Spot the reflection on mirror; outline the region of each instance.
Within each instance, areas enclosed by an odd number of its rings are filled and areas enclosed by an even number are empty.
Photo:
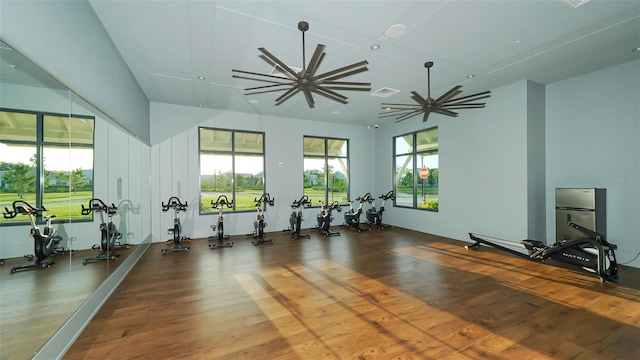
[[[3,358],[30,358],[48,340],[118,266],[133,248],[150,234],[150,226],[143,216],[148,209],[149,194],[144,194],[144,179],[149,179],[150,149],[103,114],[11,48],[7,43],[0,41],[0,154],[0,322],[0,342]]]

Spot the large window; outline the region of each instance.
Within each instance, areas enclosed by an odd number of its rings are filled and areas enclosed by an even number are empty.
[[[429,129],[394,137],[394,159],[395,179],[394,188],[396,196],[395,206],[407,207],[438,211],[439,200],[438,189],[438,128],[434,127]]]
[[[307,195],[314,205],[318,205],[320,200],[326,203],[330,203],[337,201],[343,205],[349,198],[349,175],[348,140],[342,139],[327,138],[304,136],[304,195]]]
[[[93,170],[94,118],[18,111],[14,110],[0,110],[0,208],[9,207],[15,200],[21,200],[37,207],[44,206],[48,211],[45,215],[55,214],[58,220],[66,220],[81,219],[81,204],[89,201],[93,196]],[[2,215],[0,223],[16,223],[28,222],[27,218],[21,216],[6,220]]]
[[[264,162],[264,133],[204,128],[199,128],[200,174],[200,213],[204,214],[217,212],[211,205],[211,200],[215,200],[221,195],[226,195],[229,200],[233,200],[234,206],[229,211],[255,210],[255,199],[260,197],[264,193],[265,185]]]

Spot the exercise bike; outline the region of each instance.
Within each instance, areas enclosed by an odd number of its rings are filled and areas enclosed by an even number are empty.
[[[99,229],[101,233],[101,243],[92,247],[93,250],[102,250],[97,256],[82,259],[83,265],[92,262],[103,260],[116,260],[121,256],[115,252],[115,250],[126,246],[121,245],[117,240],[121,239],[122,235],[112,221],[112,217],[117,213],[117,208],[113,203],[111,206],[107,206],[102,200],[93,198],[89,202],[88,207],[85,208],[84,204],[81,205],[81,215],[88,215],[94,212],[99,213],[101,219]],[[107,213],[108,221],[105,222],[103,213]]]
[[[268,193],[264,193],[259,199],[254,199],[256,210],[257,212],[256,219],[254,222],[254,233],[246,235],[249,237],[253,237],[255,240],[251,242],[255,246],[267,243],[272,244],[275,242],[271,239],[264,239],[264,230],[267,225],[264,215],[264,211],[267,204],[273,207],[274,203],[274,198],[271,198]]]
[[[319,202],[321,204],[320,211],[317,216],[318,225],[317,228],[322,232],[324,237],[335,236],[340,236],[339,232],[330,229],[331,222],[333,219],[333,210],[336,210],[337,212],[341,212],[341,206],[338,201],[333,201],[325,210],[324,203],[321,199]]]
[[[344,216],[345,222],[344,224],[355,229],[356,232],[359,233],[363,231],[370,231],[370,228],[364,228],[360,227],[360,217],[363,211],[362,208],[364,202],[368,202],[372,201],[371,195],[368,191],[365,195],[356,199],[359,203],[357,210],[354,210],[353,205],[353,201],[349,200],[349,209],[345,212]]]
[[[302,238],[310,238],[310,234],[301,234],[301,224],[303,220],[303,214],[301,210],[295,211],[298,209],[311,206],[311,202],[307,195],[303,195],[299,200],[294,200],[291,206],[292,212],[289,221],[290,225],[289,229],[283,230],[283,232],[290,231],[292,235],[292,239],[295,240]]]
[[[574,228],[583,233],[585,237],[572,240],[566,240],[549,245],[535,240],[523,240],[519,243],[512,242],[486,236],[469,233],[470,238],[476,243],[464,247],[468,249],[478,249],[481,244],[488,245],[526,259],[541,262],[550,259],[578,266],[588,272],[597,274],[601,282],[616,282],[618,278],[618,266],[615,254],[617,246],[608,242],[605,235],[593,231],[571,221],[571,217],[567,214],[567,221],[566,225]],[[528,250],[527,254],[508,248],[502,245],[522,247]]]
[[[50,215],[45,217],[47,223],[42,234],[36,223],[36,218],[42,216],[43,212],[47,211],[46,207],[36,208],[21,200],[12,202],[12,211],[5,207],[3,215],[5,219],[10,219],[15,217],[19,214],[29,216],[31,225],[30,236],[34,237],[34,255],[25,255],[25,259],[29,261],[33,261],[35,255],[35,261],[31,264],[15,266],[9,272],[14,273],[20,270],[39,268],[46,268],[50,267],[55,263],[45,261],[47,257],[64,252],[58,246],[62,238],[58,235],[56,230],[51,226],[51,222],[57,215]]]
[[[374,205],[368,209],[366,213],[366,217],[369,224],[373,224],[380,230],[392,228],[392,225],[382,224],[382,216],[385,209],[384,207],[386,200],[395,200],[395,196],[393,190],[378,197],[383,200],[382,201],[380,208],[376,209],[375,205],[371,197],[369,203]]]
[[[230,236],[224,234],[224,230],[223,213],[224,207],[231,208],[233,207],[233,200],[229,201],[226,195],[220,195],[215,201],[211,200],[212,209],[213,208],[218,210],[218,215],[217,224],[211,225],[211,229],[217,234],[214,236],[210,236],[208,240],[216,239],[217,237],[218,243],[216,244],[209,244],[209,249],[214,249],[222,247],[233,247],[233,242],[225,241],[223,240],[228,240]]]
[[[188,242],[191,240],[189,238],[182,235],[182,227],[179,216],[178,214],[183,211],[186,211],[188,206],[187,202],[182,203],[178,197],[170,197],[165,205],[164,201],[162,204],[162,211],[165,212],[170,209],[174,209],[174,213],[173,228],[168,228],[168,234],[173,236],[173,241],[172,239],[173,247],[167,248],[161,250],[162,254],[169,252],[173,252],[182,251],[186,252],[191,248],[187,246],[185,248],[179,244],[182,242]],[[171,239],[166,243],[171,244]]]

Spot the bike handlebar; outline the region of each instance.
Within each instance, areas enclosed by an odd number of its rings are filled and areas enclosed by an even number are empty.
[[[215,201],[211,199],[211,204],[213,209],[214,208],[218,209],[219,205],[222,207],[227,206],[228,208],[232,208],[233,206],[233,200],[229,201],[226,195],[220,195]]]
[[[187,202],[183,203],[182,204],[181,200],[177,197],[171,196],[165,205],[164,201],[162,204],[162,211],[167,211],[172,208],[176,210],[177,211],[186,211],[188,204]]]

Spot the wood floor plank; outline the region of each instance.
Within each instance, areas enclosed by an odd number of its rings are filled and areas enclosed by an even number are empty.
[[[465,250],[463,242],[403,229],[366,232],[343,231],[340,237],[325,238],[310,230],[311,238],[292,241],[287,234],[270,233],[276,244],[254,247],[246,238],[236,237],[234,248],[210,250],[206,239],[194,239],[188,253],[160,253],[165,244],[153,244],[147,252],[65,355],[66,359],[362,359],[635,359],[637,354],[630,351],[640,337],[640,269],[621,267],[619,284],[601,284],[595,276],[577,270],[535,263],[493,249]]]

